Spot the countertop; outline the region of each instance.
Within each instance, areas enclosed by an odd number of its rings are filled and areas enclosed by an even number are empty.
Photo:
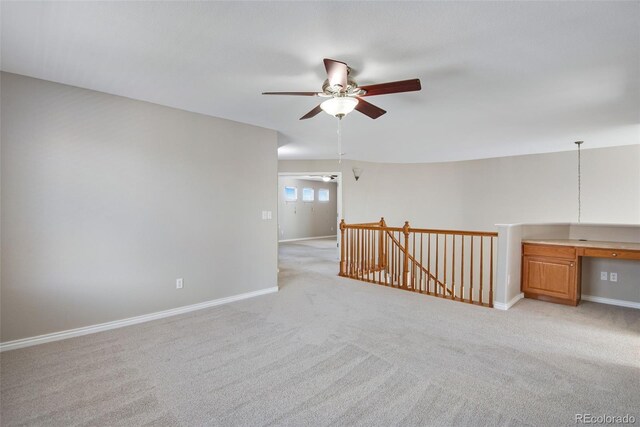
[[[640,251],[640,243],[615,242],[607,241],[594,241],[586,240],[564,239],[523,239],[521,243],[526,243],[548,245],[569,246],[587,248],[613,249],[618,250],[629,250]]]

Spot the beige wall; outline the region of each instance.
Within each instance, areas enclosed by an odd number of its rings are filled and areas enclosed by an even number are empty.
[[[458,162],[426,164],[382,164],[348,161],[338,162],[333,160],[279,161],[279,172],[310,172],[332,170],[343,171],[343,216],[347,222],[370,222],[384,216],[388,225],[401,226],[407,219],[414,227],[497,231],[496,223],[571,223],[577,220],[577,157],[575,151]],[[640,144],[620,147],[596,149],[582,150],[582,222],[640,224]],[[640,263],[627,263],[614,260],[591,260],[586,263],[583,281],[584,293],[607,298],[640,301]],[[516,266],[501,279],[519,288],[519,259]],[[619,282],[615,284],[599,281],[600,270],[619,272]],[[364,169],[358,183],[354,180],[352,170],[354,165]],[[506,303],[516,295],[496,295]],[[517,244],[516,252],[519,257],[519,237]],[[510,251],[504,247],[498,250]]]
[[[388,224],[401,225],[406,219],[417,227],[476,229],[494,231],[496,223],[573,222],[577,220],[577,157],[575,151],[446,163],[420,164],[386,164],[346,161],[340,164],[332,160],[306,161],[279,161],[279,172],[308,172],[334,170],[343,171],[343,210],[345,219],[349,222],[372,221],[384,215]],[[582,221],[601,223],[640,223],[640,144],[609,148],[582,150]],[[363,169],[362,177],[355,183],[351,170],[355,164]]]
[[[286,176],[280,176],[278,182],[278,220],[279,240],[285,240],[337,235],[337,185],[335,181],[326,183],[318,181],[298,179]],[[284,186],[292,186],[298,188],[298,201],[284,201]],[[303,202],[302,197],[303,188],[314,188],[315,196],[313,202]],[[328,189],[330,196],[328,202],[318,202],[318,193],[319,189]]]
[[[3,73],[1,83],[1,230],[1,341],[6,341],[115,320],[277,286],[277,220],[262,221],[262,210],[276,211],[277,159],[277,132],[256,127],[54,83]],[[184,289],[176,291],[175,278],[184,278]]]

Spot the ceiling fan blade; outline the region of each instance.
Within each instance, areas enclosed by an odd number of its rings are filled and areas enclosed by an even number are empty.
[[[412,79],[408,80],[363,86],[359,87],[367,92],[363,96],[372,96],[396,93],[415,91],[421,90],[421,84],[419,79]]]
[[[322,110],[319,104],[318,106],[317,106],[302,117],[298,120],[303,120],[311,118],[315,116],[321,112]]]
[[[386,113],[386,111],[358,97],[359,101],[355,108],[355,109],[373,119],[376,119]]]
[[[318,92],[263,92],[262,95],[283,95],[302,96],[318,96]]]
[[[339,86],[346,90],[347,84],[348,67],[347,64],[343,62],[325,58],[324,63],[330,86]]]

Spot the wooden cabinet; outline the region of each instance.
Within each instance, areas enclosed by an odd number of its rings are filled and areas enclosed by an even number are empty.
[[[532,298],[570,305],[577,305],[580,300],[580,260],[574,247],[528,244],[523,244],[522,282],[522,291],[527,298]]]
[[[597,241],[549,239],[545,240],[531,240],[523,241],[522,250],[522,266],[521,289],[526,298],[532,298],[576,306],[581,298],[581,263],[582,257],[594,257],[640,261],[640,243],[608,242]]]

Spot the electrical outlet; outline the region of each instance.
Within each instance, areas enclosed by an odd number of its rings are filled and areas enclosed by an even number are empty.
[[[176,279],[176,289],[182,289],[183,287],[183,278],[180,278]]]
[[[601,272],[600,275],[600,280],[607,281],[608,279],[608,273],[606,272]]]
[[[618,280],[617,273],[611,272],[610,275],[610,281],[613,282],[617,282]]]

